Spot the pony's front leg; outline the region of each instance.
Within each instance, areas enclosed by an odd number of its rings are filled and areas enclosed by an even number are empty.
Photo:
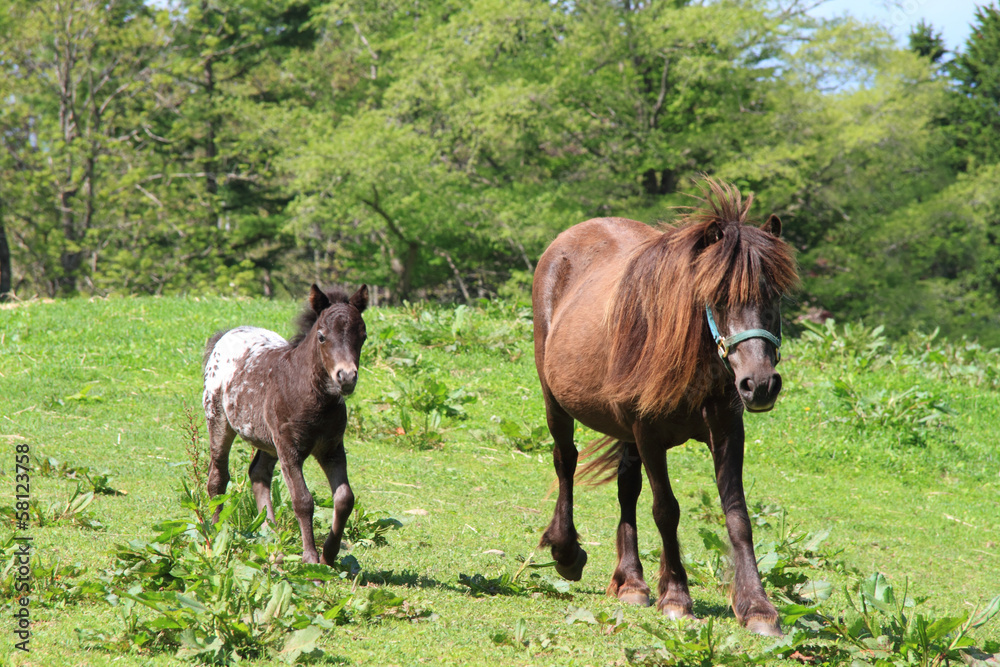
[[[553,558],[556,562],[556,571],[565,579],[576,581],[581,580],[583,568],[587,561],[587,553],[579,546],[578,538],[573,519],[573,486],[578,456],[573,437],[574,420],[558,405],[550,394],[545,393],[548,425],[554,440],[553,460],[558,482],[558,496],[552,520],[541,539],[540,546],[550,546]]]
[[[314,501],[306,485],[303,474],[303,466],[305,455],[299,452],[291,442],[276,443],[276,447],[283,477],[289,492],[296,517],[299,524],[303,546],[302,563],[318,563],[319,559],[314,540],[313,525]]]
[[[328,480],[333,496],[334,511],[331,530],[325,541],[320,562],[333,567],[340,549],[346,522],[353,510],[355,498],[348,480],[345,448],[341,437],[327,446],[314,453]]]
[[[617,565],[607,590],[608,595],[615,596],[626,603],[644,606],[650,605],[649,595],[650,590],[643,577],[643,570],[638,553],[636,518],[636,508],[642,485],[642,464],[635,443],[624,443],[617,473],[618,497],[620,508],[620,522],[618,527],[616,540],[617,554]]]
[[[782,636],[777,611],[764,592],[754,551],[752,530],[746,504],[742,478],[744,454],[745,433],[741,414],[728,414],[723,412],[710,416],[709,423],[711,440],[709,444],[713,457],[718,489],[727,529],[732,546],[732,557],[734,568],[734,579],[731,592],[732,607],[737,620],[751,631],[764,636]]]
[[[660,562],[657,609],[670,618],[694,618],[686,571],[682,563],[677,535],[680,513],[679,505],[672,491],[667,470],[665,438],[641,420],[633,427],[637,447],[647,474],[653,500],[652,504],[653,518],[660,533],[663,545]]]

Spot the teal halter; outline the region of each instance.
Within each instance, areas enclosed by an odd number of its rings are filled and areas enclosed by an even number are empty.
[[[727,338],[722,336],[713,317],[710,304],[706,304],[706,315],[712,337],[717,346],[718,353],[728,369],[732,371],[728,358],[730,350],[739,343],[752,338],[762,338],[768,340],[774,345],[776,354],[776,364],[780,359],[780,347],[781,343],[780,336],[776,336],[767,330],[761,329],[751,329],[737,333]]]

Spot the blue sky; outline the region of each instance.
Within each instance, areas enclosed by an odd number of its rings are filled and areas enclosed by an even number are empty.
[[[886,26],[904,45],[911,27],[923,19],[931,24],[942,33],[948,49],[953,51],[963,46],[969,34],[976,6],[990,3],[983,0],[828,0],[810,13],[816,16],[823,17],[841,16],[846,13],[862,19],[872,20]]]

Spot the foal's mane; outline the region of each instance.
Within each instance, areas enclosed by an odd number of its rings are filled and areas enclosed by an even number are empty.
[[[320,316],[308,302],[295,321],[297,332],[293,337],[289,339],[289,346],[295,348],[303,342]],[[349,303],[349,297],[346,292],[339,288],[335,288],[330,290],[323,290],[331,305],[339,303]]]
[[[683,407],[693,411],[713,390],[713,373],[707,364],[715,352],[705,323],[705,304],[732,306],[765,302],[768,298],[787,294],[798,282],[793,252],[785,242],[768,231],[749,224],[748,215],[753,199],[752,194],[744,200],[737,187],[708,178],[702,182],[701,206],[691,208],[675,225],[663,224],[661,234],[640,245],[624,263],[605,316],[610,341],[609,380],[606,384],[606,398],[620,409],[627,406],[642,415],[663,414]]]

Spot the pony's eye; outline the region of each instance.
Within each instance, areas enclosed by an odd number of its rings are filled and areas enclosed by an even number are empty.
[[[319,332],[318,335],[318,341],[323,344],[326,340],[326,339],[325,335],[321,332]]]

